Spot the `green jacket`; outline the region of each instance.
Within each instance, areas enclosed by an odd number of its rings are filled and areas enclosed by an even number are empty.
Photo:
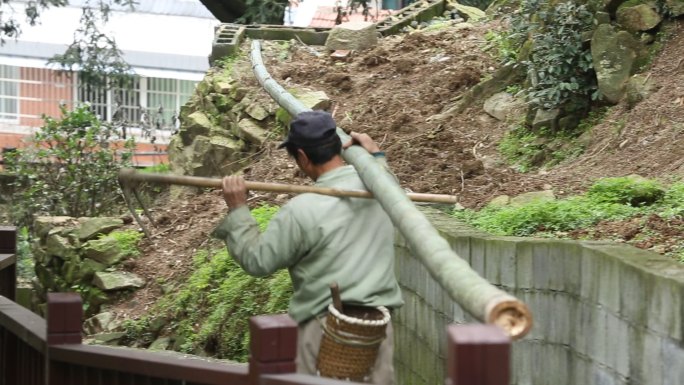
[[[267,230],[261,234],[246,205],[231,211],[215,230],[213,235],[225,241],[230,253],[246,272],[255,276],[265,276],[283,268],[288,268],[292,280],[294,292],[289,308],[290,315],[298,322],[306,321],[324,312],[331,301],[329,283],[338,282],[342,299],[344,303],[372,306],[400,307],[403,302],[394,271],[394,228],[389,218],[376,200],[360,198],[343,198],[307,193],[295,197],[282,207],[269,223]],[[344,189],[366,189],[353,166],[344,166],[327,172],[318,178],[316,185]]]

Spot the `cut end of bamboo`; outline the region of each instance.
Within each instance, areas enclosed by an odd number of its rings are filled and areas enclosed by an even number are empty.
[[[493,301],[494,303],[488,306],[489,310],[487,313],[487,322],[501,327],[512,339],[516,340],[525,336],[531,329],[533,325],[533,317],[528,307],[523,303],[515,299],[504,299],[506,300]]]

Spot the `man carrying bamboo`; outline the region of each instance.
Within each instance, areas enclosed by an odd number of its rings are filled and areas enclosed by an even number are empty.
[[[283,268],[289,269],[294,291],[289,307],[289,313],[299,325],[297,369],[300,373],[317,374],[316,361],[322,334],[320,321],[325,317],[327,308],[331,301],[329,285],[335,281],[339,284],[342,303],[371,307],[384,306],[392,310],[404,304],[394,272],[394,228],[389,218],[375,199],[344,198],[308,193],[297,196],[284,205],[270,222],[266,231],[261,233],[246,204],[247,191],[243,177],[230,176],[223,179],[223,195],[230,212],[214,231],[214,235],[225,241],[230,253],[246,272],[255,276],[265,276]],[[342,143],[335,130],[336,125],[331,115],[322,111],[309,111],[298,114],[292,121],[287,139],[278,147],[287,150],[302,171],[319,186],[350,190],[366,189],[354,167],[345,164],[341,156]],[[387,327],[387,336],[381,344],[370,381],[377,384],[393,384],[393,339],[391,324]],[[344,148],[357,144],[369,151],[386,168],[385,156],[367,134],[351,133],[352,139]]]

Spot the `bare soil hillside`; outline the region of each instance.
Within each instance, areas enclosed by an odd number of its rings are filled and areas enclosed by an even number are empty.
[[[430,118],[444,111],[465,91],[496,70],[498,62],[483,50],[485,32],[499,25],[486,24],[464,29],[450,28],[432,32],[401,35],[382,39],[377,48],[354,55],[349,62],[333,62],[326,55],[315,56],[309,47],[293,45],[284,60],[282,45],[264,44],[264,60],[273,77],[285,86],[296,85],[324,91],[333,99],[335,117],[341,127],[370,134],[388,154],[389,163],[403,187],[419,192],[456,194],[464,207],[479,208],[498,195],[516,195],[523,192],[550,189],[560,197],[584,191],[597,178],[633,174],[666,180],[684,177],[684,34],[681,20],[672,26],[669,40],[645,74],[657,85],[654,93],[631,109],[622,104],[611,108],[602,122],[584,136],[586,148],[583,154],[552,168],[522,174],[502,161],[496,146],[510,126],[485,114],[480,101],[461,113],[436,123]],[[144,255],[128,266],[131,270],[146,277],[149,284],[130,298],[123,298],[114,308],[122,317],[133,318],[145,312],[160,294],[163,285],[180,280],[188,274],[192,253],[201,246],[222,247],[207,236],[225,212],[225,205],[216,191],[165,203],[154,210],[158,225],[152,238],[144,241]],[[664,253],[684,240],[684,223],[660,218],[643,218],[621,223],[603,223],[590,231],[573,235],[632,241],[640,231],[650,235],[633,242],[636,246]],[[282,150],[276,150],[277,140],[266,144],[259,156],[245,171],[246,179],[299,184],[309,183]],[[249,201],[284,203],[288,196],[253,193]]]

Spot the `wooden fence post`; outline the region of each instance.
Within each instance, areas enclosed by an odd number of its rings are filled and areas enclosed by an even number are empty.
[[[284,314],[280,315],[256,316],[250,318],[250,344],[249,375],[251,384],[257,385],[262,374],[292,373],[296,371],[295,361],[297,348],[297,324],[289,315]]]
[[[448,340],[448,354],[447,359],[448,373],[447,385],[510,385],[510,339],[499,326],[480,324],[469,324],[467,325],[450,325],[447,330]]]
[[[5,261],[9,264],[6,266],[0,266],[0,295],[1,295],[13,301],[16,299],[16,257],[14,257],[9,260]],[[16,227],[0,226],[0,254],[16,254]]]
[[[82,324],[83,312],[81,296],[77,293],[48,293],[47,304],[47,339],[48,351],[46,355],[46,362],[47,368],[46,372],[47,380],[46,385],[68,385],[67,380],[67,372],[66,368],[58,363],[51,361],[49,351],[51,345],[70,344],[81,344],[82,340]]]

